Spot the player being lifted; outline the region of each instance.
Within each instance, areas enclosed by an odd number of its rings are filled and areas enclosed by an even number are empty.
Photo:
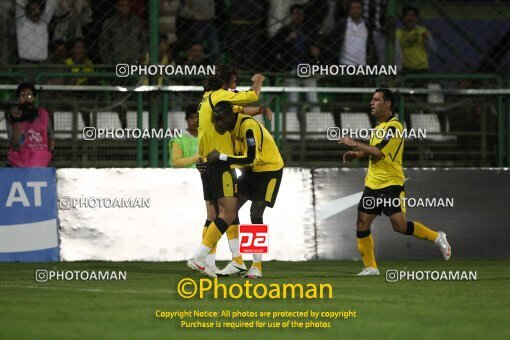
[[[200,157],[196,167],[200,170],[207,215],[202,234],[202,242],[191,260],[187,262],[188,267],[210,277],[216,277],[215,255],[216,243],[226,231],[230,238],[238,238],[235,233],[238,229],[238,221],[235,221],[237,212],[237,180],[234,172],[229,165],[222,162],[210,164],[203,162],[212,150],[219,150],[223,153],[231,154],[233,150],[230,134],[219,135],[215,130],[212,121],[212,110],[217,103],[224,101],[233,104],[246,104],[258,101],[264,76],[256,73],[252,78],[252,85],[251,90],[240,92],[230,90],[235,89],[239,72],[235,67],[221,65],[216,67],[215,74],[207,79],[204,88],[205,92],[199,106],[198,147]],[[260,114],[263,110],[258,107],[244,107],[236,106],[236,110],[252,115]],[[242,259],[237,248],[233,253],[233,260],[242,263]],[[266,110],[266,114],[271,114],[270,110]]]
[[[230,132],[234,146],[233,154],[219,153],[216,149],[207,155],[207,159],[210,164],[218,163],[222,164],[243,166],[241,175],[239,179],[239,187],[238,210],[242,207],[247,200],[252,200],[250,211],[251,223],[256,224],[263,224],[263,214],[266,207],[274,207],[282,177],[284,163],[277,147],[269,131],[253,118],[238,112],[227,102],[219,102],[213,110],[213,121],[217,132],[222,135]],[[245,276],[251,278],[262,277],[262,254],[254,254],[252,266]],[[245,265],[232,261],[222,270],[216,273],[222,276],[228,276],[236,274],[242,274],[246,269]],[[234,246],[238,248],[238,239]]]
[[[395,97],[392,91],[388,89],[376,89],[370,104],[372,113],[378,121],[375,130],[384,129],[384,134],[376,133],[372,135],[369,145],[346,138],[342,138],[339,142],[356,149],[358,151],[349,151],[343,155],[344,163],[356,158],[369,157],[369,165],[365,183],[365,188],[360,202],[358,206],[357,231],[358,249],[362,257],[365,268],[357,276],[379,275],[374,255],[374,242],[370,231],[370,227],[374,219],[382,212],[388,216],[395,231],[403,234],[410,235],[433,242],[440,250],[444,259],[448,260],[452,253],[444,232],[431,230],[418,221],[412,221],[406,222],[404,199],[404,175],[402,165],[402,157],[404,149],[403,133],[399,133],[395,131],[403,132],[402,124],[393,115]],[[399,204],[393,204],[393,202],[402,202]],[[371,204],[366,204],[369,200]]]

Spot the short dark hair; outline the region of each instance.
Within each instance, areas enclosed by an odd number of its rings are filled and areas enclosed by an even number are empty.
[[[229,114],[233,113],[232,106],[229,102],[223,101],[218,102],[213,109],[213,121],[216,121],[218,118],[223,117]]]
[[[390,101],[390,108],[392,111],[394,110],[396,101],[394,93],[390,89],[384,88],[377,88],[374,93],[380,92],[383,93],[383,99],[386,101]]]
[[[187,120],[193,114],[197,113],[198,106],[195,104],[189,104],[191,105],[187,105],[185,109],[185,119]]]
[[[304,10],[304,6],[299,4],[295,4],[290,7],[289,14],[293,14],[291,13],[296,9],[304,11],[302,10]]]
[[[31,83],[24,82],[19,84],[16,90],[16,96],[18,99],[20,95],[22,90],[27,89],[33,90],[32,91],[33,95],[36,96],[36,90],[34,85],[35,84]]]
[[[407,5],[403,7],[403,16],[404,16],[410,11],[416,12],[415,13],[418,18],[419,16],[419,11],[417,7],[409,5]]]
[[[229,83],[233,77],[239,78],[239,70],[236,66],[222,65],[217,65],[215,68],[215,74],[207,77],[205,81],[204,88],[205,92],[217,90],[221,89],[224,83]]]
[[[360,7],[363,7],[363,3],[362,0],[350,0],[348,3],[348,10],[350,10],[351,5],[354,3],[358,3],[362,6]]]

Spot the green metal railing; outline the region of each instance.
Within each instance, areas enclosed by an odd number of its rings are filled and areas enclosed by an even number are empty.
[[[492,81],[496,88],[488,89],[444,90],[444,93],[467,96],[471,93],[476,96],[485,95],[495,98],[498,122],[497,135],[497,166],[510,166],[510,80],[504,82],[501,78],[493,75],[433,74],[421,74],[403,76],[402,81],[419,80],[461,80]],[[157,122],[161,116],[164,130],[168,128],[168,114],[171,101],[170,92],[180,92],[170,86],[146,86],[142,87],[123,87],[122,91],[136,94],[132,103],[136,103],[136,123],[138,128],[143,128],[143,109],[148,107],[153,124],[149,123],[149,128],[157,128]],[[265,103],[270,98],[275,97],[270,106],[274,112],[275,123],[273,133],[276,142],[280,148],[283,143],[282,133],[286,127],[281,125],[282,121],[282,114],[286,105],[286,95],[288,90],[280,86],[284,83],[281,75],[273,80],[276,87],[264,87],[261,97],[261,103]],[[68,72],[42,72],[36,76],[38,84],[51,77],[78,78],[86,77],[109,81],[117,76],[111,72],[80,72],[76,73]],[[148,165],[152,167],[168,167],[168,141],[154,140],[152,146],[148,150]],[[118,86],[59,86],[43,85],[49,91],[57,91],[61,89],[67,91],[92,91],[112,93],[118,90]],[[404,120],[409,95],[417,94],[424,95],[429,91],[425,89],[394,88],[400,95],[400,119]],[[374,90],[370,88],[338,88],[320,87],[315,89],[319,93],[348,93],[369,94]],[[147,165],[144,161],[144,143],[141,138],[136,141],[136,167]],[[0,76],[23,79],[23,72],[0,73]],[[0,91],[14,91],[17,85],[0,85]],[[201,87],[191,86],[185,91],[190,92],[199,92]],[[306,88],[298,88],[297,92],[304,93],[311,90]],[[503,84],[508,84],[507,88],[503,88]],[[271,126],[266,120],[266,127]],[[309,143],[305,140],[303,144]],[[486,124],[481,126],[486,128]],[[306,133],[302,137],[306,137]]]

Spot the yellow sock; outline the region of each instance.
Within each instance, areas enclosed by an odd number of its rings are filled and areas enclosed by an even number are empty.
[[[226,232],[227,236],[228,239],[230,240],[234,239],[238,239],[238,233],[239,225],[237,224],[236,224],[229,226],[229,227]]]
[[[220,218],[216,218],[209,226],[207,229],[202,241],[202,244],[212,249],[215,245],[221,238],[223,233],[227,230],[228,226],[224,220]]]
[[[358,249],[363,261],[365,267],[368,267],[377,268],[377,267],[374,254],[374,242],[371,234],[367,236],[359,238],[361,237],[357,237],[358,243]]]
[[[262,262],[253,262],[252,264],[252,268],[253,267],[257,268],[261,273],[262,271]]]
[[[438,236],[438,233],[428,228],[419,222],[415,221],[413,221],[414,226],[414,230],[413,234],[416,238],[425,239],[429,241],[435,241]]]
[[[203,227],[202,236],[202,240],[203,240],[206,233],[208,227],[206,226]]]
[[[238,224],[234,224],[230,226],[229,227],[226,232],[229,244],[230,249],[232,254],[232,261],[236,262],[237,264],[242,265],[244,264],[242,257],[242,256],[239,252],[239,226]]]

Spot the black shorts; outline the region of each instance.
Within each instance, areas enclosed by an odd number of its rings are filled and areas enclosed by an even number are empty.
[[[255,171],[244,171],[238,180],[239,182],[239,193],[252,201],[265,201],[267,206],[272,208],[274,205],[278,194],[283,172],[283,168],[275,171],[253,172]]]
[[[204,200],[209,201],[214,201],[223,197],[237,197],[237,177],[234,170],[225,162],[221,161],[215,161],[207,165],[205,173],[201,174],[203,188]]]
[[[405,205],[403,201],[405,195],[403,186],[393,185],[395,186],[390,186],[380,189],[372,189],[368,187],[365,187],[363,194],[358,206],[358,211],[373,215],[381,215],[383,212],[386,216],[390,216],[396,213],[401,212],[405,213],[406,211]]]

